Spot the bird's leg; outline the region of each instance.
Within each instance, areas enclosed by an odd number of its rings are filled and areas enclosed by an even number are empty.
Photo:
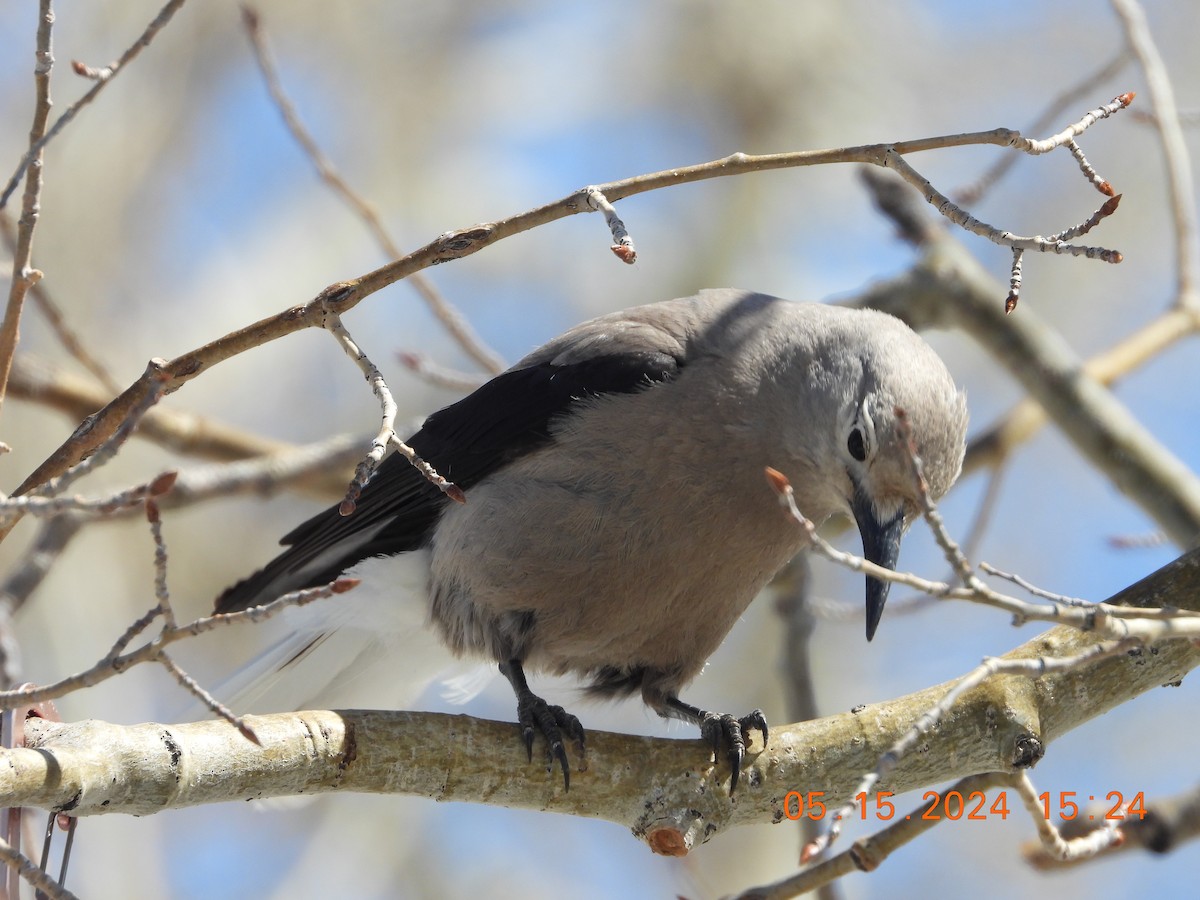
[[[732,795],[738,783],[746,748],[746,732],[755,727],[762,733],[764,746],[768,738],[768,725],[761,709],[756,709],[740,719],[729,714],[720,714],[702,710],[673,696],[666,696],[665,705],[670,715],[692,722],[700,727],[701,737],[711,745],[713,763],[717,762],[720,754],[724,748],[731,771],[730,795]]]
[[[549,756],[560,763],[564,779],[564,790],[569,790],[569,765],[564,745],[564,735],[576,741],[582,764],[585,753],[585,732],[579,720],[559,706],[551,705],[533,693],[527,683],[521,662],[515,658],[499,664],[499,670],[511,684],[517,699],[517,714],[528,756],[531,762],[535,729],[541,732],[547,741]]]

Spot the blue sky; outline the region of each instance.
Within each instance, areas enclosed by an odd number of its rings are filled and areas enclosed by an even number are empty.
[[[716,4],[575,5],[513,2],[495,6],[366,4],[355,10],[267,2],[262,7],[288,89],[320,142],[409,248],[441,232],[537,206],[582,186],[729,154],[799,149],[1007,126],[1033,120],[1059,86],[1094,68],[1121,43],[1110,13],[1092,4],[802,4],[770,3],[740,16]],[[310,297],[326,284],[383,262],[358,222],[321,188],[268,102],[229,4],[192,4],[51,150],[37,261],[70,314],[123,379],[135,377],[149,355],[170,356]],[[700,183],[627,200],[619,207],[641,251],[635,268],[611,258],[600,217],[575,216],[428,273],[507,360],[589,315],[728,283],[806,300],[842,297],[907,268],[914,256],[871,209],[852,169],[837,167]],[[338,820],[364,818],[394,832],[395,854],[431,861],[440,882],[388,883],[388,841],[378,835],[344,840],[378,855],[356,864],[372,896],[466,895],[515,879],[532,898],[568,890],[576,897],[706,895],[763,881],[755,844],[782,842],[779,828],[724,835],[683,863],[656,858],[618,828],[602,823],[477,807],[362,798],[331,803],[319,838],[307,838],[294,810],[252,814],[241,805],[92,827],[81,842],[82,868],[104,865],[106,827],[119,847],[155,835],[152,866],[176,896],[261,895],[315,848],[340,852]],[[1155,526],[1050,428],[1016,453],[981,557],[1054,590],[1099,600],[1174,557],[1175,547],[1116,552],[1107,539]],[[1052,257],[1029,261],[1022,309],[1035,309],[1086,355],[1112,343],[1168,302],[1172,274],[1157,153],[1145,130],[1116,118],[1085,136],[1085,148],[1126,195],[1121,213],[1094,235],[1127,251],[1121,268]],[[900,851],[878,874],[847,879],[849,897],[960,891],[999,897],[1021,890],[1186,896],[1197,863],[1194,847],[1162,860],[1129,858],[1041,882],[1023,871],[1014,848],[1031,830],[1018,816],[1006,823],[961,823]],[[293,441],[374,428],[376,413],[358,375],[328,342],[307,334],[221,366],[170,402]],[[858,620],[823,622],[813,652],[822,707],[831,712],[945,680],[1028,637],[981,608],[944,608],[890,619],[868,649]],[[1192,781],[1194,732],[1181,739],[1181,712],[1196,708],[1193,682],[1158,692],[1056,741],[1034,775],[1044,790],[1177,792]],[[237,503],[169,518],[179,589],[195,607],[267,557],[272,543],[316,503],[295,499]],[[399,371],[392,352],[417,349],[458,368],[467,363],[400,284],[348,315],[414,418],[454,398]],[[1086,216],[1096,201],[1065,157],[1027,160],[975,212],[1015,230],[1047,233]],[[1193,469],[1200,468],[1197,437],[1196,354],[1187,344],[1127,378],[1116,392]],[[59,9],[57,110],[84,89],[65,69],[73,56],[97,65],[115,56],[156,5],[108,3]],[[119,586],[89,628],[118,632],[127,595],[144,595],[144,534],[115,532],[81,548],[50,591],[65,599],[98,576]],[[16,161],[27,125],[32,3],[0,9],[0,160]],[[773,671],[747,674],[743,654],[774,638],[768,606],[760,602],[692,690],[748,708],[775,694]],[[1013,381],[963,338],[935,334],[933,341],[968,392],[976,430],[1020,397]],[[1148,3],[1182,106],[1197,104],[1193,10]],[[75,424],[4,407],[21,438],[5,484]],[[969,181],[999,150],[929,153],[913,161],[944,189]],[[588,725],[662,734],[662,725],[633,705],[588,710]],[[983,487],[976,475],[947,498],[943,512],[957,534],[968,528]],[[945,567],[920,526],[908,538],[902,565],[938,577]],[[858,579],[817,563],[818,592],[858,604]],[[70,709],[72,715],[118,715],[131,697],[97,692]],[[512,702],[503,688],[485,693],[468,712],[510,720]],[[963,237],[1000,283],[1006,280],[1006,251]],[[43,327],[31,320],[23,348],[52,359],[58,351]],[[1143,81],[1131,68],[1119,83],[1100,85],[1079,112]],[[135,449],[117,481],[167,460]],[[80,660],[65,649],[37,677]],[[29,621],[29,642],[54,628]],[[171,690],[146,679],[146,694]],[[44,665],[30,642],[31,669]]]

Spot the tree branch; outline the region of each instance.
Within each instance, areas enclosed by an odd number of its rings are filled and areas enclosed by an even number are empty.
[[[610,203],[634,195],[676,185],[753,172],[838,163],[862,163],[883,167],[894,166],[904,154],[969,145],[992,145],[1022,149],[1041,148],[1046,142],[1029,141],[1013,129],[999,128],[988,131],[834,149],[749,156],[743,152],[701,164],[670,169],[605,184],[588,186],[543,206],[499,220],[443,234],[425,246],[360,277],[328,286],[310,301],[244,327],[170,361],[155,361],[155,366],[168,394],[175,391],[208,368],[255,347],[310,327],[323,327],[329,316],[341,316],[374,292],[433,265],[462,258],[505,238],[577,213],[595,211],[590,200],[598,190]],[[13,491],[22,494],[81,460],[118,427],[134,397],[141,396],[146,387],[139,380],[94,416],[86,429],[79,429]],[[958,218],[965,214],[939,195],[930,198],[944,214]],[[989,238],[1005,245],[1028,240],[1019,236],[993,231]],[[1075,133],[1106,111],[1115,103],[1093,112],[1067,130]],[[12,526],[0,530],[1,540]],[[1122,95],[1119,105],[1127,104],[1127,95]],[[1066,247],[1043,248],[1063,252]],[[921,176],[905,166],[912,176]]]
[[[26,722],[27,747],[0,752],[0,804],[46,807],[78,816],[117,812],[144,815],[166,809],[228,800],[342,791],[408,794],[604,818],[629,828],[656,852],[680,856],[721,830],[741,824],[782,821],[787,791],[823,787],[829,806],[848,800],[851,787],[947,691],[946,684],[851,712],[773,730],[769,748],[754,747],[741,789],[732,798],[720,783],[729,774],[709,763],[707,746],[698,740],[673,740],[590,732],[588,770],[573,777],[574,791],[562,793],[557,777],[526,762],[513,724],[431,713],[351,711],[320,711],[245,717],[262,745],[255,746],[226,721],[125,726],[93,721],[65,724],[33,719]],[[880,786],[898,793],[979,773],[1012,771],[1015,763],[1027,762],[1030,740],[1044,744],[1152,688],[1177,682],[1200,661],[1200,647],[1178,639],[1067,672],[1053,672],[1037,679],[1014,676],[990,679],[963,695],[928,737],[931,752],[905,755]],[[1123,605],[1200,607],[1200,552],[1189,553],[1114,596],[1109,602]],[[1073,656],[1097,644],[1094,635],[1059,626],[1015,649],[1005,659]]]
[[[907,234],[918,236],[926,256],[906,274],[872,288],[850,301],[851,305],[871,307],[895,314],[915,328],[958,327],[991,353],[1044,409],[1084,456],[1156,521],[1179,546],[1190,546],[1200,531],[1200,479],[1130,413],[1076,355],[1061,335],[1027,309],[1021,316],[1007,316],[995,299],[1005,291],[946,231],[920,223],[915,193],[908,202],[889,192],[887,213],[903,221]],[[1159,340],[1178,335],[1179,325],[1165,326]],[[1180,323],[1185,312],[1172,316],[1172,323]]]

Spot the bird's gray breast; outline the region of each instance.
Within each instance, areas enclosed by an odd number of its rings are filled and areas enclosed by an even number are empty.
[[[740,385],[714,361],[691,365],[675,380],[637,393],[588,401],[558,425],[552,444],[512,463],[469,491],[466,504],[448,509],[433,537],[431,617],[454,650],[524,660],[550,670],[584,672],[615,665],[673,668],[694,676],[757,592],[802,544],[798,529],[788,523],[763,477],[764,465],[781,465],[781,452],[754,408],[757,387]]]

